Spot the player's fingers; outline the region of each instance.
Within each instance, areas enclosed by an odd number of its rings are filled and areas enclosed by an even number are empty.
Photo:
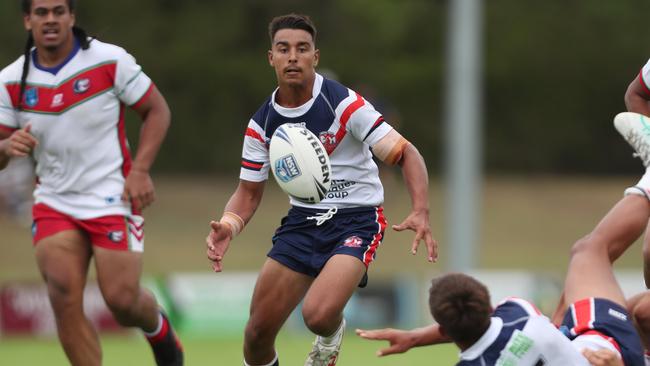
[[[356,329],[355,333],[359,336],[366,339],[375,340],[382,340],[386,339],[386,330],[382,329],[378,330],[368,330]]]
[[[425,242],[427,247],[428,255],[429,255],[428,259],[431,263],[437,261],[438,257],[438,253],[437,242],[434,240],[429,231],[425,236]]]
[[[213,271],[218,273],[222,271],[222,265],[220,260],[218,261],[213,261],[212,264]]]
[[[390,355],[392,354],[403,353],[404,351],[399,345],[395,344],[392,345],[386,348],[381,349],[377,352],[377,356],[381,357],[384,356]]]
[[[392,229],[395,231],[402,231],[407,229],[409,227],[404,223],[402,223],[398,225],[392,225]]]
[[[417,232],[415,237],[413,241],[411,251],[414,256],[417,252],[417,249],[422,238],[422,234],[419,232]]]

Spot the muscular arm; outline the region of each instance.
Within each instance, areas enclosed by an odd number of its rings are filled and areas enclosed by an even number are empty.
[[[366,330],[356,329],[357,335],[363,338],[373,340],[385,340],[389,342],[389,347],[378,350],[377,355],[382,356],[393,354],[403,353],[415,347],[425,346],[451,342],[451,339],[441,332],[438,324],[433,324],[428,326],[414,329],[408,331],[390,328],[375,330]]]
[[[162,95],[154,85],[151,94],[145,102],[134,109],[140,116],[143,122],[140,133],[138,147],[129,175],[126,181],[122,199],[126,201],[130,199],[137,209],[141,209],[146,207],[154,201],[154,188],[149,172],[167,132],[171,119],[171,113],[166,101]]]
[[[640,76],[637,76],[629,85],[625,94],[624,98],[626,106],[629,112],[634,112],[639,113],[646,116],[650,116],[650,106],[648,102],[650,101],[650,94],[648,94],[647,89],[643,83]]]
[[[398,163],[401,167],[404,180],[410,195],[412,207],[411,212],[404,222],[399,225],[394,225],[393,229],[398,231],[410,229],[416,232],[412,247],[412,252],[414,255],[421,240],[424,240],[427,247],[428,259],[431,262],[436,261],[438,256],[437,242],[433,239],[429,222],[429,216],[428,175],[426,166],[424,160],[418,150],[409,142],[405,148],[401,159]]]
[[[224,212],[228,212],[240,217],[243,221],[243,226],[250,221],[258,207],[261,201],[264,192],[265,182],[253,182],[240,180],[240,183],[224,208]],[[207,257],[212,263],[213,270],[216,272],[222,271],[222,261],[232,239],[235,229],[226,221],[213,221],[210,223],[211,229],[206,239],[207,249]]]

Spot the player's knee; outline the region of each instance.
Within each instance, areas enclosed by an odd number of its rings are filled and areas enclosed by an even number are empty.
[[[333,323],[333,319],[338,319],[336,312],[329,310],[324,307],[315,307],[311,308],[307,307],[303,307],[302,313],[304,322],[308,329],[312,332],[319,335],[328,335],[336,329],[336,324]]]
[[[81,309],[83,296],[83,287],[68,279],[58,277],[48,277],[47,280],[48,295],[52,306],[55,313],[58,313],[63,310],[68,309],[77,308]]]
[[[247,345],[254,347],[261,347],[265,344],[273,341],[274,335],[270,328],[251,319],[248,322],[245,329],[245,341]]]
[[[120,323],[122,319],[127,318],[132,311],[132,309],[137,303],[139,295],[139,288],[114,288],[104,292],[104,299],[108,307]]]
[[[586,236],[581,238],[574,243],[571,249],[571,257],[581,254],[595,249],[596,244],[592,234]]]

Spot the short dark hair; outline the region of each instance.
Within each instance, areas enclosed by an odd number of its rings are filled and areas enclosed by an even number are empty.
[[[431,313],[436,322],[442,327],[444,332],[455,342],[471,345],[478,341],[488,328],[490,324],[492,309],[489,292],[485,285],[472,277],[461,273],[452,273],[433,279],[429,294],[429,304]]]
[[[290,14],[274,17],[269,24],[268,30],[271,43],[272,43],[275,35],[280,29],[299,29],[307,31],[312,37],[314,44],[316,41],[317,30],[313,22],[309,16],[301,14],[290,13]]]
[[[21,5],[22,11],[24,14],[28,14],[31,12],[32,0],[21,0]],[[76,0],[67,0],[67,4],[71,12],[75,12],[74,11],[76,4]]]

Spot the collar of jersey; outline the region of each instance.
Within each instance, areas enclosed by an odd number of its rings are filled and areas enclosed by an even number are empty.
[[[472,360],[477,358],[483,354],[488,347],[495,341],[500,333],[503,326],[503,319],[496,317],[492,317],[490,325],[486,332],[481,337],[478,341],[469,348],[464,351],[460,353],[460,360]]]
[[[41,65],[38,61],[37,53],[37,49],[35,48],[32,53],[32,61],[34,66],[38,69],[45,72],[55,75],[77,54],[80,49],[80,43],[75,36],[73,48],[69,54],[65,59],[65,60],[58,65],[53,67],[46,67]]]
[[[317,73],[313,87],[311,99],[302,105],[294,108],[287,108],[281,106],[275,102],[275,98],[278,88],[274,91],[271,97],[271,102],[274,109],[281,115],[288,118],[294,118],[299,117],[305,114],[312,106],[319,94],[322,86],[323,81],[323,77]]]

